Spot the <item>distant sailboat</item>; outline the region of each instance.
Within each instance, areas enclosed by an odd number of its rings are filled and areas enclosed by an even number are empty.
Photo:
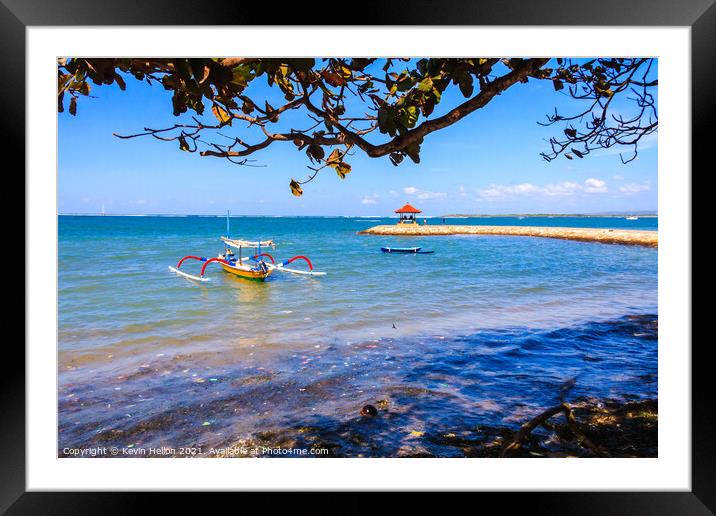
[[[105,211],[105,207],[103,203],[102,202],[101,209],[101,215],[104,216],[106,215]]]
[[[626,220],[638,220],[638,217],[636,216],[628,216],[627,215]]]

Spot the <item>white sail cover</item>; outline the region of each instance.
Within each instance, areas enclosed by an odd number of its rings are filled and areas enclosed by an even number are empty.
[[[221,239],[224,243],[232,247],[236,248],[247,247],[252,248],[256,248],[260,245],[262,247],[271,246],[269,247],[275,248],[275,244],[272,240],[262,241],[253,241],[233,239],[228,238],[222,236]]]

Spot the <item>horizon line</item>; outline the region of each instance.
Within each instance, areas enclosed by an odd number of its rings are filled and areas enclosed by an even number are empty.
[[[582,213],[578,212],[526,213],[486,213],[464,214],[455,213],[440,215],[422,215],[416,218],[468,218],[491,217],[506,217],[521,216],[530,217],[553,216],[594,216],[613,217],[635,215],[646,217],[658,216],[658,210],[636,210],[632,211],[596,212],[588,212]],[[68,212],[62,213],[58,212],[57,216],[139,217],[190,217],[225,218],[226,214],[162,213],[118,213],[84,212]],[[349,218],[398,218],[397,215],[324,215],[315,214],[303,215],[232,214],[231,214],[230,217],[266,217],[279,218],[302,217]]]

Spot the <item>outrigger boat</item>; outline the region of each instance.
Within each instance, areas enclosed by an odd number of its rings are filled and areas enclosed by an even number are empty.
[[[381,251],[384,253],[389,253],[412,254],[431,254],[435,251],[421,251],[422,247],[381,247]]]
[[[206,282],[211,280],[204,275],[207,267],[210,263],[218,263],[227,272],[245,279],[260,281],[264,281],[275,271],[312,276],[324,276],[325,272],[314,271],[311,261],[305,256],[301,255],[295,256],[278,264],[270,253],[262,252],[262,247],[275,249],[275,244],[272,240],[264,241],[252,241],[232,239],[227,236],[219,237],[224,243],[224,253],[214,258],[210,258],[188,255],[182,258],[175,267],[169,266],[169,270],[187,278],[197,281]],[[204,262],[199,275],[193,275],[179,269],[186,260],[195,260]],[[308,264],[309,270],[301,270],[289,268],[285,266],[297,260],[303,260]],[[243,249],[249,249],[253,250],[249,257],[243,257]],[[233,252],[231,248],[238,249],[238,258]],[[227,213],[227,235],[229,222]]]

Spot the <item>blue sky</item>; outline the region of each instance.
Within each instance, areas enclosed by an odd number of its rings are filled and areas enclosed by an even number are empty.
[[[526,84],[517,84],[478,111],[446,129],[429,135],[422,146],[421,163],[417,165],[407,159],[397,168],[386,158],[369,158],[358,152],[348,160],[353,170],[343,181],[330,169],[323,170],[315,180],[305,186],[302,198],[291,196],[288,184],[292,177],[301,180],[307,176],[308,159],[290,143],[277,143],[253,156],[261,168],[240,167],[223,160],[179,151],[176,142],[169,143],[147,138],[120,140],[111,133],[137,133],[145,127],[166,127],[183,120],[173,116],[169,91],[128,78],[126,92],[113,85],[92,88],[93,98],[80,98],[77,117],[59,113],[59,157],[58,206],[60,213],[99,213],[103,204],[108,214],[222,214],[229,210],[236,215],[388,215],[408,200],[429,216],[450,213],[580,213],[657,210],[657,139],[654,133],[641,145],[638,158],[625,166],[615,150],[594,152],[584,159],[543,161],[538,153],[548,150],[547,138],[560,132],[561,127],[541,127],[536,122],[558,108],[566,113],[575,111],[577,102],[554,90],[550,82],[531,80]],[[280,104],[280,94],[267,87],[263,76],[252,83],[247,93],[258,98],[266,95],[275,107]],[[462,99],[456,87],[450,87],[433,117],[456,105]],[[259,136],[235,125],[231,131],[258,142]],[[290,114],[282,123],[306,127]],[[213,114],[207,109],[204,117],[214,122]]]

